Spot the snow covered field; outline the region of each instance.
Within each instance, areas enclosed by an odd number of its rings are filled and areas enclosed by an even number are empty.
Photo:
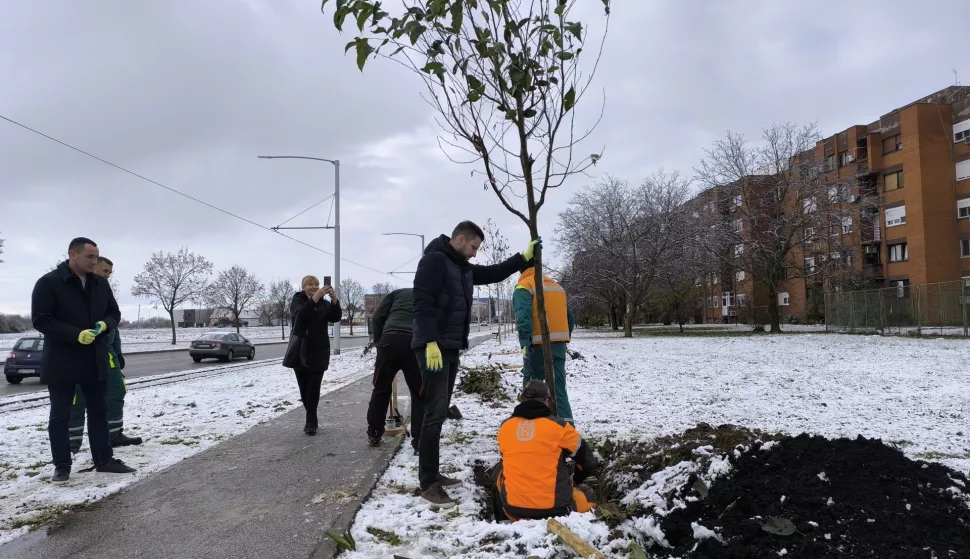
[[[897,443],[909,457],[940,462],[962,472],[970,470],[970,377],[965,373],[970,347],[965,341],[806,334],[772,337],[654,337],[628,340],[589,333],[571,343],[586,359],[567,361],[570,399],[582,435],[602,441],[607,437],[644,438],[679,432],[700,422],[735,425],[796,434],[803,432],[831,437],[863,435]],[[478,520],[482,491],[474,485],[472,467],[477,459],[491,465],[499,459],[494,436],[501,421],[511,412],[512,403],[496,409],[458,392],[454,401],[461,409],[465,420],[445,423],[442,442],[442,472],[464,480],[464,487],[448,492],[460,502],[451,512],[436,511],[412,494],[417,485],[417,458],[409,452],[399,452],[351,527],[358,549],[346,555],[347,559],[383,558],[388,556],[470,558],[571,557],[575,555],[546,532],[545,521],[523,521],[504,525]],[[562,520],[566,526],[610,556],[627,558],[626,541],[608,539],[609,528],[591,514],[574,514]],[[520,378],[515,368],[521,361],[516,346],[492,341],[478,347],[463,359],[465,365],[501,363],[512,367],[503,378],[516,387]],[[669,487],[675,477],[682,483],[693,466],[690,462],[673,465],[631,494],[651,505],[659,487]],[[640,517],[629,528],[643,535],[656,528]]]
[[[247,430],[256,425],[300,406],[298,392],[290,371],[274,360],[267,364],[254,363],[252,367],[235,367],[231,373],[133,390],[125,402],[126,433],[148,437],[143,445],[118,449],[117,456],[138,470],[136,475],[119,475],[76,472],[92,465],[87,440],[74,462],[72,479],[64,485],[52,485],[49,480],[53,472],[46,429],[49,408],[45,406],[21,411],[0,412],[0,431],[4,440],[0,447],[0,544],[25,533],[32,520],[49,518],[64,508],[98,500],[136,481]],[[355,351],[335,356],[322,384],[324,395],[370,374],[373,370],[373,353],[366,357]],[[2,401],[21,400],[27,396],[19,395]],[[217,368],[198,370],[204,373]],[[164,379],[163,374],[151,379]]]
[[[123,351],[127,353],[134,353],[150,351],[177,350],[183,350],[188,348],[190,343],[204,333],[221,331],[230,332],[236,332],[234,328],[177,328],[177,345],[171,345],[171,330],[163,328],[159,329],[126,329],[121,329]],[[257,344],[283,342],[280,327],[249,327],[241,329],[241,334]],[[0,363],[2,363],[18,339],[27,335],[37,334],[35,332],[15,334],[0,334]],[[366,335],[366,330],[355,326],[354,335]],[[349,336],[350,331],[349,327],[343,327],[341,332],[343,336]],[[285,335],[289,336],[289,327],[287,326]]]

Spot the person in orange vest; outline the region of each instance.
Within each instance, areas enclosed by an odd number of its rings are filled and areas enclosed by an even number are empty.
[[[567,303],[566,293],[559,283],[547,276],[542,277],[546,312],[552,346],[555,399],[557,415],[574,424],[573,416],[566,387],[565,365],[566,357],[566,345],[570,340],[574,325],[574,317]],[[522,272],[513,294],[513,304],[519,335],[519,341],[523,357],[523,385],[533,379],[545,381],[544,357],[541,341],[542,332],[539,321],[535,293],[536,280],[534,262],[530,262],[527,268]]]
[[[493,504],[498,517],[505,515],[509,520],[528,519],[540,519],[567,515],[574,511],[587,513],[596,506],[583,490],[577,488],[597,467],[597,459],[572,424],[559,417],[553,416],[549,407],[550,395],[547,385],[540,380],[529,380],[511,417],[503,422],[499,429],[497,437],[501,460],[495,471],[496,500]],[[574,472],[567,462],[567,456],[576,464]]]

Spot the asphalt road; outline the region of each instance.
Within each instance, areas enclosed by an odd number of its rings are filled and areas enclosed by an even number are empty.
[[[126,365],[124,373],[128,379],[194,369],[208,368],[220,363],[214,359],[205,360],[200,363],[194,363],[188,355],[188,349],[155,353],[133,353],[125,355]],[[19,385],[10,384],[0,378],[0,397],[37,391],[46,390],[45,385],[40,384],[38,377],[30,377],[22,380]],[[256,345],[256,360],[282,358],[286,348],[286,342],[276,342]],[[366,336],[341,337],[341,350],[347,350],[364,347],[368,341]],[[246,358],[237,358],[234,363],[246,362]]]

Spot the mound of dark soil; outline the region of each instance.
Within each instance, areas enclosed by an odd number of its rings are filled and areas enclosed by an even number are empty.
[[[648,552],[659,557],[721,558],[825,558],[829,557],[928,558],[970,557],[970,483],[964,475],[938,464],[910,460],[899,450],[876,439],[828,439],[805,435],[784,439],[766,451],[758,443],[732,460],[733,473],[714,482],[703,498],[695,491],[693,478],[685,486],[679,498],[698,497],[665,517],[659,524],[672,548],[652,546]],[[695,539],[696,525],[715,531],[719,538]]]

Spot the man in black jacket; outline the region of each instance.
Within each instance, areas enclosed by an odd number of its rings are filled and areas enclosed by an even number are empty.
[[[412,447],[417,451],[417,443],[420,439],[421,429],[424,413],[423,402],[420,396],[421,374],[415,354],[411,349],[413,313],[413,290],[409,288],[395,290],[384,296],[377,308],[373,317],[373,333],[377,351],[373,381],[373,389],[367,413],[368,439],[371,446],[379,446],[385,430],[384,423],[384,413],[388,408],[391,395],[393,381],[399,370],[403,372],[411,397],[411,423]]]
[[[86,403],[89,441],[95,468],[98,472],[127,473],[136,471],[113,457],[107,419],[107,385],[109,374],[109,345],[98,340],[99,335],[117,328],[120,318],[120,310],[107,281],[93,273],[99,254],[98,246],[88,238],[76,238],[69,243],[68,259],[36,282],[32,295],[32,320],[34,328],[45,335],[41,381],[47,384],[51,405],[48,429],[55,472],[52,482],[68,481],[72,463],[68,424],[76,386],[80,386]]]
[[[424,417],[418,442],[420,487],[424,501],[447,509],[457,504],[446,492],[445,487],[460,485],[460,481],[446,477],[439,472],[439,446],[441,430],[455,384],[459,363],[459,351],[467,349],[474,286],[500,282],[521,271],[532,258],[535,245],[542,241],[537,239],[530,242],[524,253],[514,255],[502,263],[489,266],[474,265],[468,261],[476,255],[485,235],[480,227],[468,220],[456,225],[451,238],[443,235],[429,243],[417,267],[413,288],[413,335],[411,344],[421,370],[423,382]]]

